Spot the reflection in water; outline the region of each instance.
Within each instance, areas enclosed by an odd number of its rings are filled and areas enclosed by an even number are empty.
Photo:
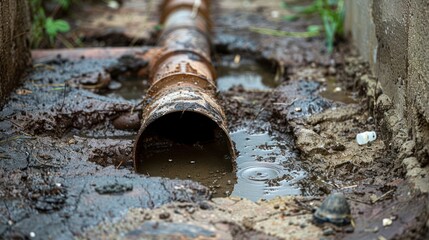
[[[275,139],[266,132],[262,133],[250,134],[247,130],[243,129],[231,134],[233,140],[239,153],[236,160],[237,168],[237,182],[233,189],[232,196],[237,196],[246,198],[255,201],[262,199],[271,199],[276,196],[293,195],[297,195],[301,194],[301,189],[291,185],[304,178],[306,174],[299,166],[294,153],[287,147],[289,145],[286,139]]]
[[[131,77],[124,77],[115,81],[114,79],[108,86],[108,90],[105,91],[104,95],[106,95],[112,97],[117,97],[119,96],[125,99],[130,100],[137,99],[141,99],[148,87],[147,80],[139,77],[133,76],[129,76]]]
[[[241,85],[244,89],[249,90],[269,90],[279,85],[279,83],[275,81],[275,73],[268,68],[258,64],[254,61],[247,59],[243,59],[238,63],[234,63],[232,59],[227,57],[224,57],[221,62],[217,69],[218,76],[217,80],[217,86],[219,91],[228,91],[230,88]]]
[[[148,161],[144,161],[140,167],[138,172],[153,176],[158,176],[176,179],[190,179],[197,181],[210,188],[213,192],[215,196],[225,196],[230,194],[235,180],[235,174],[232,170],[231,160],[220,151],[218,144],[212,143],[205,143],[204,145],[196,144],[179,144],[171,142],[168,148],[156,154]]]
[[[338,102],[342,102],[347,104],[356,103],[356,101],[351,93],[345,90],[340,88],[338,83],[337,82],[335,77],[329,77],[326,82],[327,86],[321,89],[320,95],[325,98],[328,99]]]

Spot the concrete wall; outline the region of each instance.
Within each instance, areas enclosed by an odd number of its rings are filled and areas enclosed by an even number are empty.
[[[19,80],[24,70],[30,63],[29,34],[31,25],[29,13],[28,0],[0,0],[0,107],[2,106],[12,90],[19,84]]]
[[[364,59],[370,64],[372,72],[381,84],[384,93],[390,98],[398,115],[402,121],[410,130],[410,138],[416,142],[415,153],[423,166],[429,163],[429,48],[429,1],[425,0],[346,0],[346,20],[345,24],[346,30],[351,36],[353,42]]]

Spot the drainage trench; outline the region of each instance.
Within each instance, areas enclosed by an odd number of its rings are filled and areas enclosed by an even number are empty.
[[[225,114],[215,98],[216,90],[216,73],[211,61],[211,48],[209,36],[210,29],[209,8],[209,1],[179,0],[166,0],[161,15],[161,23],[164,28],[158,40],[158,47],[150,64],[150,86],[146,95],[141,127],[136,138],[134,149],[134,165],[137,172],[154,176],[165,176],[182,178],[192,178],[193,180],[205,182],[209,179],[219,191],[229,193],[232,189],[234,178],[234,169],[233,162],[235,155],[233,144],[228,134]],[[191,176],[186,169],[194,168],[195,164],[204,170]]]

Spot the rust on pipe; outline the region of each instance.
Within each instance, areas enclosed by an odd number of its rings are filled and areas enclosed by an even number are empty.
[[[214,154],[220,156],[220,160],[230,165],[229,171],[233,168],[232,161],[235,157],[234,147],[228,133],[225,114],[215,98],[216,90],[216,73],[211,61],[211,46],[209,36],[211,25],[209,16],[210,0],[166,0],[162,6],[161,23],[165,26],[158,40],[159,49],[150,63],[150,79],[151,85],[146,95],[141,127],[134,145],[134,162],[136,171],[144,173],[147,162],[152,159],[156,159],[157,154],[167,151],[176,143],[182,144],[184,149],[188,145],[205,147],[206,143],[210,148],[216,149]]]

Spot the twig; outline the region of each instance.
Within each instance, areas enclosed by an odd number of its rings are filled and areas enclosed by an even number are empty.
[[[391,193],[395,191],[394,190],[393,188],[392,190],[390,190],[379,197],[373,200],[372,203],[375,203],[379,201],[384,198]]]
[[[67,81],[64,86],[63,97],[62,106],[61,104],[60,112],[62,112],[65,102],[66,94],[66,92],[68,84]]]
[[[61,166],[62,165],[57,165],[46,163],[40,160],[33,154],[31,154],[32,156],[36,161],[37,162],[44,166],[56,168],[60,168]]]
[[[118,168],[123,164],[123,160],[121,160],[121,161],[116,167],[116,169],[120,169]]]
[[[19,136],[16,136],[6,139],[0,141],[0,145],[1,144],[11,141],[17,140],[22,138],[26,139],[30,139],[34,137],[29,136],[31,137],[22,136],[18,135]]]

